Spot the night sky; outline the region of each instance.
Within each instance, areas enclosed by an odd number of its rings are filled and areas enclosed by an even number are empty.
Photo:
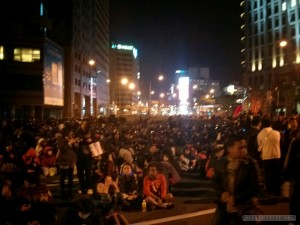
[[[186,69],[195,65],[199,65],[210,68],[211,79],[220,79],[222,87],[233,81],[239,81],[241,73],[240,65],[241,59],[240,53],[241,47],[240,41],[241,35],[240,28],[241,24],[240,13],[241,15],[240,0],[133,0],[111,0],[110,23],[110,36],[111,42],[134,45],[139,50],[140,68],[142,80],[146,82],[159,74],[165,74],[168,78],[167,84],[173,83],[173,75],[176,69]]]

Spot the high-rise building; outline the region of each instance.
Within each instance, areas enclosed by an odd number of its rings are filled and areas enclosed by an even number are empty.
[[[49,35],[63,47],[65,52],[65,99],[64,116],[69,117],[81,117],[85,115],[92,115],[96,116],[100,113],[106,113],[109,105],[109,86],[108,82],[109,76],[109,0],[100,0],[79,1],[75,0],[69,1],[51,0],[48,4],[49,11],[48,15],[52,22],[52,29]]]
[[[297,109],[299,113],[300,96],[299,75],[300,51],[300,2],[297,0],[244,0],[241,2],[242,12],[241,17],[243,21],[241,28],[243,32],[242,40],[243,46],[241,51],[244,57],[241,63],[244,70],[243,83],[248,89],[250,96],[249,104],[252,111],[257,112],[260,110],[271,113],[282,110],[290,113]]]
[[[25,118],[74,117],[79,117],[92,115],[96,116],[100,112],[106,112],[109,104],[108,80],[109,76],[109,0],[91,0],[87,1],[67,0],[43,0],[37,1],[33,0],[23,1],[12,0],[7,2],[0,2],[0,8],[6,12],[15,12],[0,14],[0,27],[1,31],[0,42],[0,118],[9,117]]]
[[[140,75],[139,68],[138,51],[133,45],[112,44],[111,48],[110,57],[110,86],[111,106],[115,114],[123,114],[131,110],[132,105],[137,102],[137,90],[139,89]]]
[[[36,1],[32,0],[24,1],[10,0],[12,1],[1,1],[0,6],[4,13],[0,13],[0,28],[1,32],[0,39],[0,118],[36,118],[40,119],[46,117],[62,117],[62,108],[64,104],[63,93],[63,49],[55,43],[47,38],[46,34],[51,27],[51,23],[47,16],[46,5],[46,1]]]

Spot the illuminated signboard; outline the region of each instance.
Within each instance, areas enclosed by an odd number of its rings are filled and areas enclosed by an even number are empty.
[[[137,58],[138,52],[136,48],[134,46],[130,45],[114,44],[112,44],[112,49],[124,50],[128,50],[133,52],[134,58]]]
[[[43,77],[44,83],[44,104],[47,105],[64,106],[63,95],[63,50],[59,47],[53,43],[47,40],[46,40],[45,44],[44,59],[44,79]]]
[[[179,80],[179,86],[178,84],[179,90],[179,100],[182,102],[187,102],[187,101],[189,98],[189,77],[180,77]]]

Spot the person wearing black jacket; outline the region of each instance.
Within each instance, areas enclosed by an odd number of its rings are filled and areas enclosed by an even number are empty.
[[[257,200],[255,197],[258,193],[258,174],[253,160],[248,156],[244,154],[246,148],[244,136],[234,135],[229,137],[226,146],[227,153],[218,163],[213,180],[217,194],[219,199],[216,211],[212,221],[212,225],[224,225],[229,224],[233,221],[237,224],[249,224],[242,221],[242,215],[249,214],[258,213],[259,211]],[[252,210],[248,212],[245,210]]]
[[[290,182],[291,187],[290,188],[289,205],[290,215],[296,215],[297,220],[295,224],[295,225],[299,225],[300,223],[300,176],[299,172],[300,168],[300,131],[298,131],[298,133],[296,137],[292,142],[286,158],[284,168],[285,166],[285,174]]]
[[[75,133],[76,138],[79,140],[79,145],[76,152],[77,152],[77,159],[78,157],[77,166],[77,175],[79,180],[80,186],[79,194],[80,193],[85,193],[92,194],[92,173],[93,157],[92,159],[91,153],[89,149],[89,145],[93,142],[89,124],[87,120],[83,120],[80,126],[80,127]]]

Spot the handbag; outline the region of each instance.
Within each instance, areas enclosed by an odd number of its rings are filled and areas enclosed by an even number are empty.
[[[207,170],[206,175],[206,177],[211,179],[212,177],[213,179],[214,173],[215,172],[213,167],[211,167]]]

